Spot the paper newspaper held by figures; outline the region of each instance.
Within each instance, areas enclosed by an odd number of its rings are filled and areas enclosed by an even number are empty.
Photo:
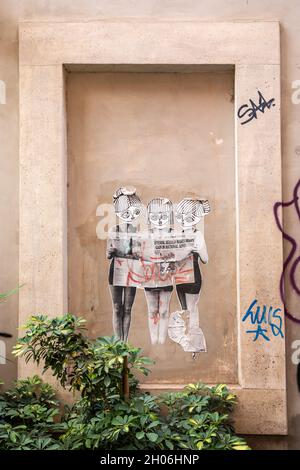
[[[177,261],[185,259],[186,257],[190,255],[194,248],[195,241],[194,237],[187,237],[180,233],[178,234],[174,234],[171,236],[165,236],[161,238],[157,238],[153,237],[149,238],[145,241],[144,249],[146,258],[149,253],[151,256],[151,260],[160,262],[163,261]]]
[[[113,250],[114,256],[135,258],[139,258],[141,253],[141,242],[140,237],[136,236],[131,232],[123,232],[117,231],[114,229],[109,231],[107,245],[107,250]]]
[[[198,247],[202,244],[202,236],[199,232],[187,236],[182,233],[167,234],[162,237],[155,237],[155,235],[146,233],[142,234],[111,232],[108,244],[115,249],[115,259],[113,285],[123,285],[138,287],[157,287],[173,284],[194,282],[193,261],[191,254]]]
[[[199,232],[191,233],[187,235],[181,232],[176,232],[171,234],[157,235],[150,233],[122,233],[110,230],[108,240],[108,248],[114,248],[116,256],[123,257],[128,257],[160,263],[164,261],[179,261],[186,258],[196,249],[200,249],[204,241],[203,235]]]

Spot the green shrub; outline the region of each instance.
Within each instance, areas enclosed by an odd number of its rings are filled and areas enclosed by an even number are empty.
[[[237,399],[224,385],[209,387],[203,384],[190,384],[179,392],[164,394],[157,397],[139,391],[135,372],[150,373],[147,367],[152,361],[140,355],[141,351],[113,337],[90,340],[84,335],[84,320],[69,314],[59,318],[49,319],[44,316],[31,317],[25,327],[26,332],[14,349],[16,355],[25,357],[26,361],[32,359],[38,363],[43,361],[45,370],[50,369],[63,387],[79,391],[82,396],[70,407],[66,406],[63,413],[59,414],[59,405],[55,398],[53,389],[36,377],[16,382],[15,388],[3,394],[0,399],[0,449],[99,449],[103,450],[142,449],[146,450],[171,449],[188,449],[197,450],[230,449],[243,450],[248,449],[246,442],[235,435],[230,418],[230,414]],[[130,390],[130,398],[123,394],[124,373],[128,375]]]
[[[131,391],[135,392],[137,381],[134,375],[134,371],[139,371],[146,375],[150,372],[146,365],[152,364],[152,360],[140,356],[140,349],[131,346],[115,338],[105,337],[89,340],[83,333],[85,320],[68,314],[58,318],[50,319],[44,316],[32,316],[25,326],[27,331],[25,336],[19,340],[13,351],[16,356],[24,356],[27,363],[30,359],[38,363],[44,360],[44,371],[51,369],[52,373],[59,381],[63,387],[69,386],[71,390],[78,391],[92,403],[99,401],[109,401],[119,399],[122,394],[122,379],[124,371],[124,360],[126,356],[128,363],[128,378]]]
[[[170,438],[166,444],[169,449],[178,448],[198,450],[206,449],[209,450],[227,450],[231,449],[240,450],[246,450],[248,447],[244,440],[234,435],[233,427],[229,417],[229,414],[232,410],[236,402],[236,397],[228,391],[226,385],[220,384],[214,387],[209,387],[201,383],[196,384],[190,384],[181,392],[175,392],[163,395],[159,399],[161,404],[167,407],[167,417],[168,431],[170,431]]]
[[[228,412],[230,412],[235,401],[235,396],[229,393],[225,385],[221,385],[210,388],[202,384],[191,384],[181,392],[167,394],[156,397],[145,394],[141,394],[134,397],[129,402],[121,401],[115,403],[113,408],[107,409],[100,407],[94,409],[94,415],[87,418],[83,408],[79,413],[77,404],[67,417],[65,424],[65,432],[61,439],[67,449],[84,449],[88,448],[109,450],[114,449],[120,450],[125,449],[162,449],[225,450],[229,449],[238,450],[244,450],[248,448],[244,440],[234,435]],[[168,413],[162,413],[162,407],[168,407]]]
[[[61,448],[59,441],[55,438],[55,434],[61,432],[55,423],[55,419],[59,414],[59,404],[55,397],[55,393],[49,384],[43,384],[41,379],[37,375],[31,378],[17,381],[14,388],[3,393],[0,397],[0,449],[15,450],[46,449],[56,449]]]

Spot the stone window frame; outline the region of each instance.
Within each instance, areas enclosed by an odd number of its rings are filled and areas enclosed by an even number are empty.
[[[281,200],[280,56],[280,26],[278,22],[204,22],[192,20],[104,19],[96,21],[22,22],[19,26],[20,119],[20,282],[25,283],[19,294],[19,322],[21,326],[29,315],[40,312],[54,317],[67,311],[67,155],[66,132],[65,69],[86,71],[91,67],[108,67],[117,71],[119,67],[140,67],[161,67],[173,69],[186,66],[235,66],[235,155],[237,314],[238,336],[238,383],[229,386],[240,398],[235,413],[236,428],[239,433],[252,434],[287,434],[285,355],[285,341],[275,336],[269,342],[261,340],[254,342],[241,318],[254,298],[264,305],[275,305],[283,310],[279,295],[278,285],[283,263],[282,238],[273,221],[273,203]],[[240,106],[256,98],[258,89],[268,98],[275,98],[276,105],[243,126],[236,113]],[[19,360],[19,376],[23,377],[33,372],[34,366]],[[148,390],[177,389],[178,385],[146,384]]]

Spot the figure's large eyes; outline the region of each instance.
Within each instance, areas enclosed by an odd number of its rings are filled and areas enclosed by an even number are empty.
[[[193,213],[189,213],[185,214],[176,213],[176,218],[178,222],[182,225],[187,225],[194,224],[195,222],[196,217],[195,216]]]
[[[121,218],[128,219],[129,218],[131,214],[130,213],[129,211],[125,211],[123,212],[122,212],[121,216],[123,217]]]
[[[185,218],[185,222],[190,223],[194,222],[195,218],[192,214],[187,214],[187,216]]]
[[[167,213],[157,213],[151,214],[150,212],[149,218],[152,223],[157,223],[160,225],[164,224],[169,221],[169,217]]]
[[[134,215],[135,217],[139,216],[141,211],[139,210],[141,209],[136,208],[134,211]]]

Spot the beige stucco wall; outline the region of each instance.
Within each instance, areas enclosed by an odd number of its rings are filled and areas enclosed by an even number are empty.
[[[155,365],[145,382],[158,383],[189,383],[200,379],[207,383],[217,381],[234,384],[238,382],[237,358],[235,186],[234,149],[234,105],[233,101],[234,71],[223,72],[218,70],[213,72],[181,73],[69,73],[67,78],[68,152],[69,156],[68,187],[69,310],[88,319],[89,334],[95,336],[112,334],[112,309],[108,281],[109,262],[106,258],[106,239],[97,239],[95,230],[99,219],[96,214],[97,205],[111,204],[113,192],[121,185],[134,185],[145,206],[153,197],[161,196],[168,197],[175,205],[184,197],[207,197],[213,209],[205,226],[205,236],[210,258],[208,265],[201,267],[204,279],[200,305],[200,324],[205,333],[209,354],[200,354],[194,359],[170,340],[160,346],[152,346],[149,337],[146,301],[143,289],[138,289],[133,308],[129,340],[143,349],[143,353],[155,359]],[[175,291],[171,297],[170,312],[176,311],[179,307]],[[113,218],[109,228],[117,221]],[[175,230],[181,229],[175,223]]]
[[[2,147],[0,166],[1,197],[0,202],[1,231],[0,235],[1,279],[0,291],[17,285],[18,257],[18,110],[18,64],[17,23],[21,19],[40,20],[55,20],[60,21],[67,18],[134,17],[196,18],[204,21],[235,20],[279,20],[281,25],[282,61],[282,105],[283,193],[285,201],[291,198],[293,189],[299,177],[299,137],[300,105],[292,103],[292,82],[300,78],[299,68],[300,60],[299,32],[300,10],[297,0],[278,0],[274,1],[244,0],[199,2],[195,0],[175,1],[147,0],[125,1],[69,1],[53,0],[48,4],[42,1],[15,1],[7,0],[1,2],[0,9],[1,30],[0,35],[0,80],[5,80],[7,89],[6,104],[0,104],[0,127]],[[283,446],[300,447],[300,396],[296,384],[296,365],[292,364],[291,356],[293,351],[292,344],[294,340],[300,339],[300,326],[288,320],[286,342],[287,350],[288,407],[290,427],[290,435],[286,440],[281,439],[274,444],[277,448]],[[1,329],[15,329],[17,312],[16,297],[5,305],[1,305]],[[290,210],[285,217],[285,228],[299,241],[299,221]],[[16,365],[10,362],[5,365],[0,365],[0,374],[9,381],[16,373]],[[288,282],[286,286],[288,303],[291,310],[299,308],[299,298],[293,294]],[[270,439],[265,445],[272,445]],[[275,223],[272,229],[276,230]]]

